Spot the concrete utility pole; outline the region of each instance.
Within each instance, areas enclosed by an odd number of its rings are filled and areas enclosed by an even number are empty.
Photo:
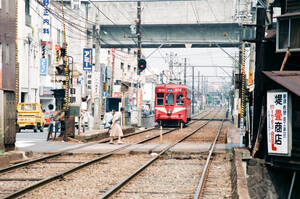
[[[195,95],[194,88],[194,67],[192,67],[192,114],[194,114],[194,100],[195,96],[193,95]]]
[[[198,71],[198,89],[197,90],[198,94],[197,97],[199,103],[200,101],[200,71]],[[200,109],[200,106],[199,107]],[[198,110],[199,112],[199,109]]]
[[[99,13],[97,11],[96,18],[96,32],[93,34],[96,36],[96,40],[94,36],[95,50],[95,73],[92,75],[96,75],[100,74],[101,77],[100,59],[100,42],[98,38],[99,34],[100,21],[99,17]],[[101,107],[100,106],[100,96],[102,96],[101,93],[97,93],[96,92],[96,96],[94,99],[94,121],[93,128],[94,130],[98,130],[100,126],[100,122],[101,118],[100,111]],[[101,78],[100,81],[100,85],[99,85],[101,88]],[[99,90],[98,92],[100,91],[100,87]]]
[[[137,3],[137,21],[136,25],[137,43],[137,66],[138,64],[138,63],[141,58],[141,24],[141,3],[139,0]],[[138,93],[137,98],[138,116],[138,126],[141,126],[142,120],[141,122],[142,112],[142,106],[141,108],[142,103],[142,99],[140,98],[141,94],[140,96],[141,88],[140,90],[141,84],[140,86],[140,81],[138,83]],[[140,74],[139,74],[140,76],[142,75]],[[140,79],[140,77],[138,78]]]
[[[186,64],[187,61],[185,57],[184,59],[184,85],[186,85],[186,74],[187,62]]]

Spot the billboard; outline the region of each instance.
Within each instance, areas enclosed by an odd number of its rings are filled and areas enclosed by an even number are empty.
[[[291,98],[288,93],[289,92],[283,91],[268,91],[267,94],[267,131],[268,151],[269,155],[290,156],[291,152],[292,139],[291,116],[292,111],[291,110]]]

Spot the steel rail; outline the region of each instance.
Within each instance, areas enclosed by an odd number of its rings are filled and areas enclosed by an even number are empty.
[[[2,169],[0,169],[0,173],[2,173],[26,166],[31,164],[45,160],[46,160],[59,156],[63,155],[64,153],[79,149],[91,146],[102,143],[106,143],[109,142],[109,139],[105,139],[103,140],[85,144],[81,146],[76,147],[69,149],[64,150],[53,154],[38,158],[31,160],[30,160],[13,165]],[[123,136],[124,138],[147,132],[153,130],[157,129],[157,130],[159,129],[154,127],[152,128],[146,129],[142,131],[134,132],[136,133],[128,134]]]
[[[31,160],[30,160],[13,165],[5,168],[0,169],[0,173],[2,173],[10,171],[14,169],[20,168],[31,164],[45,160],[46,160],[59,156],[63,155],[64,153],[79,149],[95,145],[97,144],[106,143],[110,141],[110,139],[106,138],[107,139],[103,139],[103,140],[85,144],[82,146],[80,146],[69,149],[64,150],[57,153],[56,153],[42,157]],[[125,138],[140,134],[145,133],[149,131],[159,129],[155,127],[153,127],[144,130],[129,134],[123,136],[123,138]],[[209,113],[203,116],[203,117],[207,116]],[[199,115],[203,113],[203,112],[199,114]],[[116,140],[117,138],[113,139]]]
[[[195,130],[193,131],[189,134],[185,136],[176,142],[167,146],[155,157],[150,160],[137,170],[132,174],[113,187],[109,190],[99,197],[99,199],[106,199],[111,196],[126,184],[141,172],[146,168],[148,167],[154,162],[167,151],[179,143],[183,141],[194,134],[209,123],[211,121],[207,121],[207,122],[203,124]]]
[[[4,197],[4,199],[16,198],[17,197],[23,195],[28,192],[46,184],[53,181],[63,177],[64,176],[80,169],[97,162],[107,158],[113,155],[114,153],[125,149],[136,144],[141,144],[156,138],[160,136],[161,135],[156,135],[151,137],[135,143],[133,144],[128,144],[122,147],[113,150],[105,154],[100,157],[84,163],[72,168],[62,172],[54,176],[49,177],[42,180],[32,185],[30,185],[9,195]],[[179,128],[175,128],[163,133],[163,135],[177,130]],[[85,146],[81,146],[76,148],[70,149],[67,150],[70,151],[87,146],[86,144]],[[62,154],[61,152],[57,154],[52,154],[55,155],[60,155]],[[210,112],[205,115],[206,117]],[[101,142],[105,142],[107,141],[103,141]],[[97,143],[92,143],[95,144]],[[43,157],[46,158],[48,157]]]
[[[119,148],[113,150],[107,153],[106,153],[100,157],[87,162],[79,165],[68,170],[62,172],[54,176],[49,177],[38,182],[32,185],[30,185],[9,195],[4,197],[4,199],[6,199],[15,198],[24,194],[34,189],[53,181],[73,172],[85,167],[89,165],[97,162],[107,158],[113,155],[114,153],[125,149],[136,144],[140,144],[154,139],[160,136],[161,135],[156,135],[138,142],[132,144],[128,144]],[[177,130],[179,128],[175,128],[163,133],[163,135],[167,134]],[[68,151],[75,150],[76,149],[72,149]]]
[[[194,199],[198,199],[203,190],[204,186],[204,181],[206,177],[206,173],[208,169],[208,166],[210,162],[212,154],[215,148],[216,143],[220,134],[224,121],[225,120],[223,120],[218,130],[218,132],[215,138],[213,143],[211,144],[209,154],[206,161],[205,166],[202,172],[200,180],[196,190],[196,192],[194,196]]]

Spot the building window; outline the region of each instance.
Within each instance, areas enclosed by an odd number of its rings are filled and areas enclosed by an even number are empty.
[[[108,55],[110,55],[110,50],[108,50]]]
[[[134,72],[136,72],[136,67],[134,67]]]
[[[130,71],[131,67],[129,64],[127,67],[127,71]]]
[[[26,15],[30,15],[30,0],[25,0],[25,13]],[[6,0],[8,1],[10,0]]]
[[[124,71],[124,63],[121,62],[121,70]]]
[[[6,55],[5,63],[8,64],[9,62],[9,45],[7,42],[6,47],[5,53]]]
[[[130,54],[131,50],[131,48],[128,48],[128,54]]]

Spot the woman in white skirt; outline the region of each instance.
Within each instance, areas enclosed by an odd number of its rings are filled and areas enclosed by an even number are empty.
[[[113,144],[113,141],[114,137],[118,137],[118,144],[122,144],[123,142],[121,140],[121,136],[123,136],[123,134],[121,126],[122,113],[124,109],[122,108],[121,107],[120,112],[114,112],[113,110],[113,117],[110,133],[110,143]]]

